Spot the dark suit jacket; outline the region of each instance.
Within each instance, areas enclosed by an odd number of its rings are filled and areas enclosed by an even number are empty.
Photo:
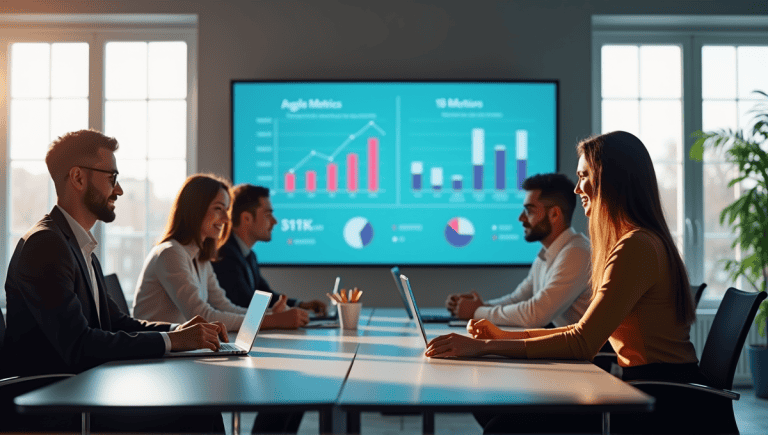
[[[29,375],[49,373],[77,373],[110,360],[137,358],[160,357],[165,351],[164,341],[159,331],[168,331],[171,324],[136,320],[120,312],[118,305],[106,294],[103,274],[98,260],[92,254],[100,301],[100,320],[96,310],[87,267],[73,232],[61,211],[55,208],[25,234],[18,243],[10,262],[5,286],[7,299],[7,327],[2,360],[4,375]]]
[[[235,304],[247,308],[252,298],[255,289],[272,293],[271,306],[279,299],[280,294],[271,289],[268,283],[260,274],[257,262],[255,258],[252,266],[243,255],[239,245],[232,234],[218,252],[219,260],[212,262],[213,267],[219,284],[225,291],[228,298]],[[287,302],[288,306],[292,307],[298,304],[298,300],[289,298]]]

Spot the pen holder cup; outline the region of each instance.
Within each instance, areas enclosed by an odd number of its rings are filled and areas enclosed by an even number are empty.
[[[362,304],[363,303],[357,302],[355,303],[341,303],[337,304],[339,312],[340,328],[347,330],[357,330]]]

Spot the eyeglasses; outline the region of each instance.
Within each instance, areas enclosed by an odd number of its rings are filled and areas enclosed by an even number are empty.
[[[119,173],[118,171],[114,170],[107,170],[96,168],[81,166],[78,167],[82,167],[81,168],[99,172],[106,173],[111,175],[110,180],[110,182],[113,188],[117,185],[117,177]]]

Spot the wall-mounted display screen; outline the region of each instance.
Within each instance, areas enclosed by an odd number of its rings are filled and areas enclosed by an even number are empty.
[[[530,175],[557,171],[557,82],[467,81],[374,81],[236,81],[232,83],[232,182],[268,186],[277,222],[270,243],[258,243],[254,248],[262,265],[494,265],[530,264],[541,246],[524,240],[519,217],[525,195],[520,182]]]

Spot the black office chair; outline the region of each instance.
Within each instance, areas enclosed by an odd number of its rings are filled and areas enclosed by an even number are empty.
[[[124,294],[119,280],[116,274],[115,273],[105,276],[105,280],[106,290],[107,294],[111,297],[118,306],[121,312],[125,314],[130,316],[130,311]]]
[[[730,390],[733,385],[733,379],[743,346],[760,304],[767,296],[765,292],[754,293],[742,291],[729,287],[714,318],[699,364],[700,370],[707,380],[709,385],[692,384],[645,380],[632,381],[628,383],[657,398],[655,411],[649,415],[639,415],[622,422],[621,427],[615,427],[617,433],[739,434],[733,411],[733,400],[738,400],[740,395]]]
[[[17,413],[12,399],[20,395],[68,377],[75,376],[72,374],[46,374],[48,375],[28,376],[24,377],[16,376],[0,379],[0,413],[3,417],[0,421],[0,432],[11,431],[23,431],[39,429],[50,429],[56,426],[50,426],[46,420],[48,416],[24,416]],[[10,357],[3,352],[4,337],[6,328],[4,317],[0,310],[0,360]]]
[[[706,283],[703,283],[698,286],[692,285],[691,284],[691,289],[693,293],[694,297],[695,305],[697,308],[707,285]]]

